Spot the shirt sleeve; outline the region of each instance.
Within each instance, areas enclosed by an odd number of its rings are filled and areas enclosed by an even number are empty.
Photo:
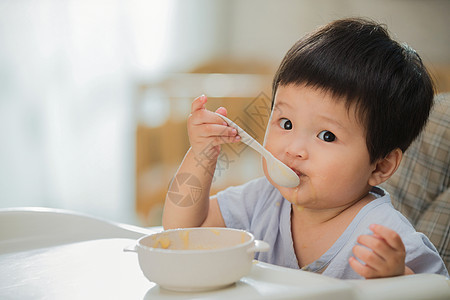
[[[416,273],[431,273],[444,275],[448,277],[449,275],[447,270],[434,245],[430,241],[424,234],[419,232],[415,232],[411,237],[411,238],[405,241],[406,253],[406,265],[412,270]]]

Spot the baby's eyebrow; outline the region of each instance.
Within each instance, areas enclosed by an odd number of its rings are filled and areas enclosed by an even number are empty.
[[[343,129],[346,129],[345,126],[344,126],[337,120],[333,118],[327,117],[329,116],[319,115],[319,119],[320,118],[339,127]]]
[[[287,110],[291,110],[292,108],[292,107],[289,103],[280,101],[281,102],[276,101],[274,106],[274,110],[281,114],[283,113],[283,110],[279,108],[281,107],[281,108],[285,107]]]

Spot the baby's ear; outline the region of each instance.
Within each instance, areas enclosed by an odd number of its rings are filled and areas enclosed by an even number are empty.
[[[378,160],[375,164],[375,168],[370,176],[368,184],[372,186],[376,186],[384,182],[392,176],[395,172],[399,166],[402,158],[403,153],[398,147],[392,151],[384,158]]]

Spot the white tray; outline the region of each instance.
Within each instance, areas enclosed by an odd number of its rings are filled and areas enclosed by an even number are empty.
[[[256,261],[250,273],[239,281],[229,287],[214,291],[197,293],[181,293],[165,290],[146,279],[140,269],[136,254],[122,252],[123,248],[134,243],[136,239],[144,234],[158,231],[162,228],[142,228],[119,224],[61,210],[39,209],[17,210],[0,210],[0,299],[194,299],[334,299],[450,299],[450,281],[445,276],[430,274],[422,274],[384,279],[366,280],[340,280],[312,273],[280,267]]]

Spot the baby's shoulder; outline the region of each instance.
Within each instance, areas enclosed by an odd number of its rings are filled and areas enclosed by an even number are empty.
[[[390,228],[400,234],[411,234],[415,232],[413,225],[410,222],[403,214],[393,207],[389,193],[381,189],[377,188],[372,190],[377,193],[377,198],[365,205],[359,212],[354,219],[350,227],[352,227],[360,234],[368,234],[372,232],[368,229],[371,224],[380,224]]]

